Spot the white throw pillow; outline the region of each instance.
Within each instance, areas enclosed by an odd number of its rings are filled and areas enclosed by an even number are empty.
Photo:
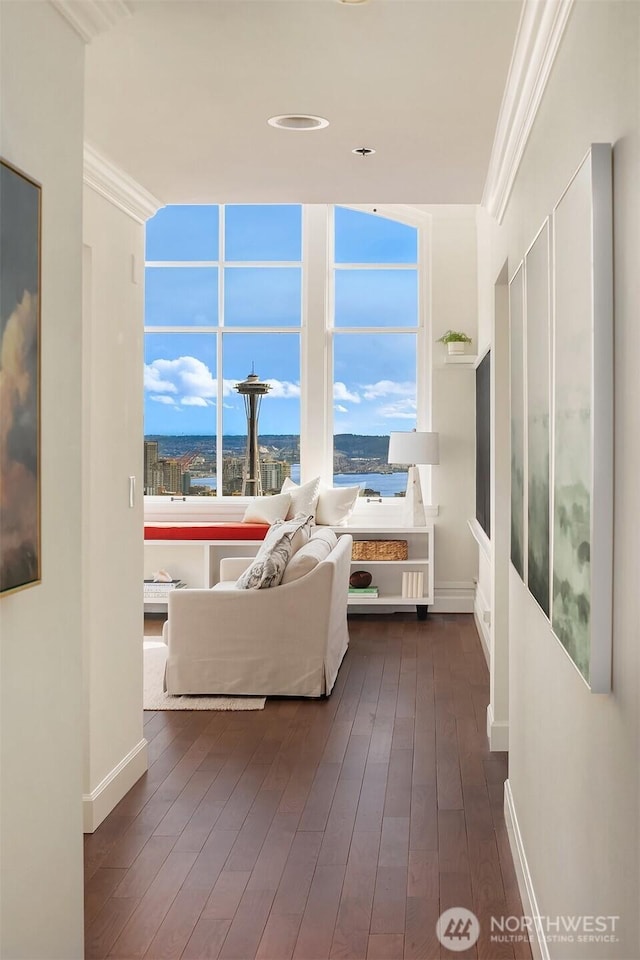
[[[272,524],[253,561],[236,582],[236,588],[241,589],[264,589],[279,585],[289,560],[293,553],[293,540],[301,530],[309,530],[312,518],[301,515],[290,521],[277,520]]]
[[[353,511],[355,504],[360,492],[360,486],[346,486],[325,489],[321,488],[316,511],[316,523],[322,525],[340,525],[346,522]]]
[[[313,516],[306,516],[306,524],[300,527],[294,534],[292,538],[292,556],[303,546],[309,541],[311,530],[315,528],[314,520]],[[294,518],[294,521],[305,515],[301,514]]]
[[[247,507],[243,518],[243,522],[265,523],[272,524],[277,520],[284,520],[288,513],[291,503],[291,496],[287,493],[281,493],[273,496],[253,498]]]
[[[282,494],[286,493],[290,495],[291,499],[289,510],[286,519],[290,519],[299,513],[303,513],[306,515],[315,515],[320,487],[320,478],[318,477],[304,484],[299,485],[287,477],[284,481],[281,490]]]
[[[288,562],[281,581],[283,585],[299,579],[314,569],[320,561],[326,559],[332,550],[324,539],[314,538],[300,548],[297,552]]]

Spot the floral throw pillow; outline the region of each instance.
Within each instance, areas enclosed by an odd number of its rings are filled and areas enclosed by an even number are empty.
[[[287,564],[293,552],[293,537],[301,530],[312,525],[313,518],[301,514],[289,521],[279,520],[275,521],[270,528],[253,562],[236,582],[236,588],[241,589],[264,589],[280,585]]]

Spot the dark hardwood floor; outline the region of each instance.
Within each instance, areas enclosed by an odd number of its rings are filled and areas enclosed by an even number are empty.
[[[507,774],[506,754],[490,754],[485,734],[489,676],[471,615],[433,616],[423,623],[407,615],[350,618],[351,643],[331,697],[322,701],[268,700],[264,712],[161,712],[145,714],[145,735],[149,743],[149,770],[85,844],[86,894],[86,958],[210,960],[293,960],[474,957],[490,959],[531,957],[529,945],[490,943],[489,917],[521,915],[521,905],[503,819],[503,783]],[[455,905],[472,909],[481,921],[481,936],[471,951],[451,953],[439,945],[434,928],[440,912]]]

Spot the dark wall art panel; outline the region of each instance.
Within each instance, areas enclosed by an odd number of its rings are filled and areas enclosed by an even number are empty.
[[[486,353],[476,369],[476,518],[489,538],[491,537],[490,495],[491,483],[490,440],[491,433],[490,412],[490,352]]]

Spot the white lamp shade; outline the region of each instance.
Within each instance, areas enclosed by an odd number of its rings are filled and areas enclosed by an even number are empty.
[[[390,432],[388,463],[407,464],[411,465],[420,464],[439,464],[439,434],[435,432],[424,432],[412,431],[410,432]]]

